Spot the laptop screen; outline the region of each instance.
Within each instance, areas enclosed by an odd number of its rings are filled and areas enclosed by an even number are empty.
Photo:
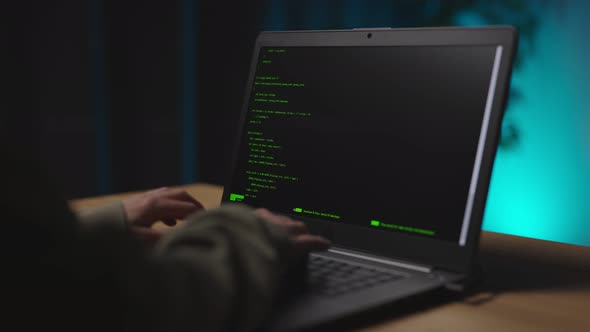
[[[439,45],[435,46],[293,47],[262,47],[259,52],[231,185],[229,199],[268,209],[302,219],[314,219],[369,228],[385,232],[395,232],[464,244],[468,227],[484,136],[502,48],[494,45],[482,46]]]

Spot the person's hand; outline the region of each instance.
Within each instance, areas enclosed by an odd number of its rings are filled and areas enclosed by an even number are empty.
[[[137,195],[123,201],[123,206],[126,213],[128,225],[131,232],[138,237],[148,241],[157,241],[165,232],[161,229],[155,229],[150,227],[157,221],[161,221],[170,226],[174,226],[178,219],[183,219],[187,216],[199,210],[203,209],[203,205],[184,190],[180,189],[172,189],[164,187]]]
[[[281,229],[286,233],[290,243],[291,243],[291,250],[290,255],[294,258],[304,257],[308,252],[325,250],[329,248],[331,244],[328,240],[320,236],[310,234],[305,223],[294,220],[288,217],[275,214],[264,208],[256,209],[256,214],[264,220],[272,225]]]

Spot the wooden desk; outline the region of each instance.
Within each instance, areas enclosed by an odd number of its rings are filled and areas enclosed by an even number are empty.
[[[477,331],[485,332],[512,331],[533,332],[548,331],[590,331],[590,248],[484,232],[481,241],[480,259],[485,273],[485,280],[479,292],[467,298],[429,307],[420,311],[402,315],[396,314],[381,314],[361,330],[374,332],[397,331]],[[205,184],[196,184],[182,187],[202,202],[207,209],[219,206],[223,187]],[[75,200],[70,204],[74,209],[89,208],[126,197],[130,193]]]

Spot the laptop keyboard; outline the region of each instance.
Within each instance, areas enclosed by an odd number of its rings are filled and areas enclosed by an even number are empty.
[[[384,283],[404,279],[404,276],[396,273],[334,260],[328,258],[317,256],[313,256],[309,258],[308,269],[308,286],[310,291],[314,294],[326,296],[336,296],[380,285]]]

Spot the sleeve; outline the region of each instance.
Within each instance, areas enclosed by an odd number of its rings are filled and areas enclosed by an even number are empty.
[[[249,208],[241,205],[231,205],[192,215],[180,226],[169,233],[152,249],[143,247],[126,233],[105,224],[85,229],[81,227],[81,233],[72,249],[65,249],[69,254],[67,270],[51,281],[45,277],[43,290],[50,290],[50,294],[41,298],[58,298],[63,302],[71,304],[66,311],[81,321],[93,321],[92,330],[107,330],[116,323],[119,330],[156,331],[257,331],[269,316],[274,305],[281,273],[286,269],[288,242],[286,235],[276,229],[271,228]],[[52,260],[52,266],[64,265],[53,263],[68,255],[64,254]],[[68,296],[64,296],[63,288],[69,289]]]
[[[33,199],[47,204],[39,205],[29,214],[22,213],[27,207],[28,201],[16,199],[24,196],[26,186],[15,180],[15,197],[1,202],[12,220],[5,228],[6,234],[11,234],[1,243],[4,266],[2,275],[8,279],[1,286],[4,301],[11,304],[7,321],[31,330],[40,322],[49,327],[59,326],[61,330],[75,330],[82,326],[88,331],[125,330],[148,332],[154,331],[251,331],[259,329],[268,317],[274,305],[280,276],[286,267],[288,243],[286,236],[279,231],[271,228],[248,207],[235,205],[199,213],[189,217],[185,223],[162,238],[156,248],[148,248],[112,222],[97,223],[97,227],[81,227],[72,216],[64,203],[47,199],[53,195],[40,189],[32,192]],[[119,216],[121,209],[106,210],[100,219]]]
[[[185,280],[187,283],[177,296],[183,296],[189,305],[184,317],[194,317],[201,331],[251,331],[257,328],[270,313],[277,287],[278,277],[284,268],[286,243],[287,239],[277,230],[269,228],[251,209],[238,205],[231,205],[209,212],[197,214],[190,218],[185,225],[162,240],[156,250],[157,258],[167,265],[173,265],[186,274],[176,273],[170,283],[178,284]]]
[[[117,201],[96,208],[83,210],[76,213],[76,216],[83,226],[96,226],[104,224],[108,224],[114,227],[123,229],[127,229],[127,217],[121,201]]]

